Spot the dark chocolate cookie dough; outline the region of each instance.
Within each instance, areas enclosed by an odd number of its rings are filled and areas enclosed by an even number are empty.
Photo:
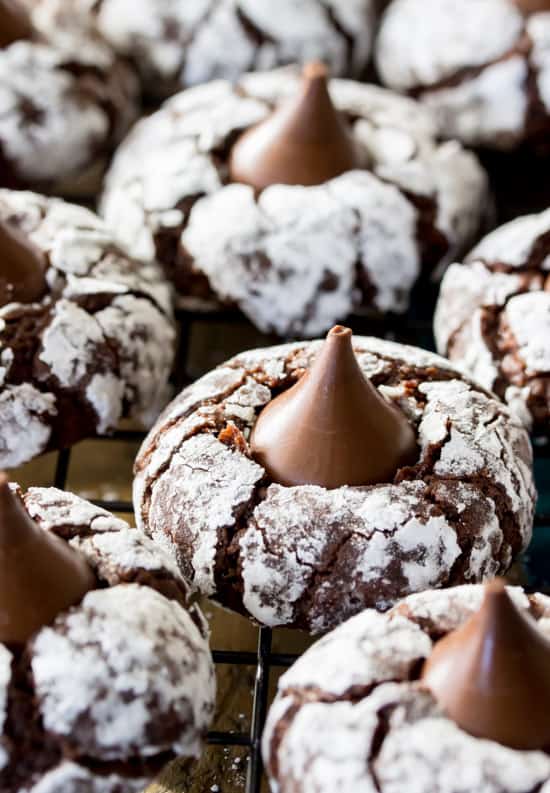
[[[103,222],[86,209],[33,193],[0,191],[0,467],[12,468],[47,450],[66,447],[87,436],[112,432],[123,416],[132,416],[148,427],[168,399],[168,377],[173,363],[175,335],[172,319],[170,292],[158,267],[134,260],[117,244]]]
[[[435,332],[440,351],[468,371],[485,387],[494,391],[515,411],[528,427],[543,435],[548,435],[550,428],[550,211],[521,217],[492,232],[470,253],[464,264],[452,264],[444,278],[435,317]]]
[[[329,86],[331,100],[355,150],[354,167],[339,167],[329,177],[281,182],[274,179],[259,192],[237,167],[233,156],[251,128],[303,97],[312,98],[304,84],[312,75],[307,70],[301,82],[298,69],[290,68],[243,76],[236,84],[219,80],[187,90],[173,97],[156,113],[137,124],[118,150],[107,180],[101,208],[107,222],[138,257],[157,256],[187,305],[216,300],[239,307],[258,328],[284,336],[316,336],[357,309],[402,313],[408,308],[410,292],[421,271],[453,258],[477,238],[487,210],[487,180],[478,160],[455,142],[438,143],[432,119],[417,103],[374,86],[346,80],[331,80]],[[305,129],[293,141],[299,149],[300,137],[312,139],[322,150],[324,125],[318,130]],[[290,153],[293,171],[300,170]],[[313,111],[305,119],[321,117]]]
[[[0,24],[5,34],[9,27],[11,34],[0,41],[0,187],[27,188],[68,196],[89,197],[98,191],[104,170],[113,150],[137,115],[137,82],[131,70],[115,56],[110,48],[96,37],[81,36],[77,31],[63,36],[56,32],[50,37],[40,36],[28,25],[18,24],[17,29],[10,21],[19,10],[18,0],[0,0]]]
[[[547,147],[550,128],[550,15],[548,11],[524,17],[514,0],[393,0],[383,17],[377,41],[376,60],[382,82],[389,87],[415,97],[434,112],[443,135],[461,140],[468,145],[499,149],[512,149],[524,143]]]
[[[481,607],[484,587],[467,585],[444,591],[430,591],[409,597],[385,616],[368,610],[348,621],[305,653],[279,681],[278,693],[269,715],[263,741],[264,755],[273,790],[279,793],[396,793],[461,793],[479,791],[486,793],[547,793],[550,789],[550,758],[547,750],[518,750],[493,740],[478,738],[458,726],[419,679],[424,659],[429,657],[436,642],[464,624]],[[522,616],[550,647],[550,599],[541,593],[526,595],[520,587],[508,588],[508,595]],[[519,652],[515,667],[519,680],[529,672]],[[537,680],[530,676],[531,696],[537,697]],[[486,645],[485,660],[492,655],[493,645]]]
[[[141,791],[167,760],[177,754],[197,755],[214,709],[215,679],[203,617],[195,607],[189,608],[189,590],[170,557],[147,538],[111,514],[71,494],[55,489],[32,488],[22,497],[25,511],[38,525],[38,532],[52,533],[88,563],[93,581],[82,601],[60,612],[52,623],[36,631],[25,643],[0,643],[0,791],[7,793],[126,793]],[[0,536],[0,564],[5,565],[6,526]]]
[[[364,375],[411,422],[418,446],[412,465],[401,466],[390,480],[369,486],[327,488],[305,484],[292,487],[274,483],[251,452],[250,437],[261,409],[305,374],[321,347],[319,342],[293,344],[242,353],[189,387],[167,408],[144,443],[136,461],[135,503],[138,525],[175,556],[184,575],[200,592],[268,626],[289,625],[319,634],[368,606],[386,610],[403,595],[423,589],[485,579],[507,569],[530,538],[535,497],[528,435],[519,421],[494,397],[453,369],[448,361],[421,350],[371,338],[356,337],[353,347]]]
[[[48,34],[64,25],[79,24],[101,34],[119,54],[130,59],[139,71],[145,92],[154,97],[166,96],[182,87],[220,78],[234,80],[246,71],[259,71],[290,63],[319,59],[326,63],[335,76],[362,77],[369,59],[375,22],[375,0],[276,0],[276,8],[271,0],[138,0],[101,0],[91,3],[86,0],[26,0],[34,10],[34,20]]]

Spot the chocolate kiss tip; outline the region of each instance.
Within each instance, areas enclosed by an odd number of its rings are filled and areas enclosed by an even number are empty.
[[[274,482],[289,486],[310,484],[332,489],[346,485],[358,486],[392,481],[398,469],[415,461],[418,453],[415,433],[407,419],[398,408],[388,402],[363,375],[353,351],[351,329],[336,325],[328,334],[325,343],[310,368],[296,384],[269,403],[259,415],[250,440],[252,452]]]
[[[522,750],[550,749],[550,641],[541,633],[533,619],[514,604],[502,580],[497,579],[486,586],[484,599],[480,609],[459,628],[438,641],[423,668],[422,679],[451,719],[460,727],[474,736],[491,740],[512,748]]]
[[[13,227],[8,223],[0,220],[0,308],[11,302],[31,303],[41,298],[47,288],[45,277],[46,266],[44,257],[40,250],[21,232]]]
[[[329,75],[327,65],[320,61],[312,61],[305,64],[302,70],[302,75],[305,80],[313,80],[322,79],[327,80]]]
[[[95,586],[95,577],[83,556],[72,549],[67,543],[51,533],[39,528],[30,517],[19,497],[9,487],[8,477],[0,472],[0,642],[12,645],[22,645],[40,628],[51,623],[59,613],[78,603],[88,591]]]
[[[6,47],[18,40],[31,38],[32,34],[32,26],[28,17],[21,4],[13,0],[0,0],[0,48]]]
[[[308,186],[321,184],[361,165],[359,154],[345,123],[334,107],[328,91],[326,66],[319,62],[312,62],[304,66],[302,84],[297,96],[277,107],[270,116],[243,134],[232,148],[229,164],[230,177],[233,181],[250,185],[258,191],[275,184],[301,185]]]
[[[488,595],[504,595],[508,597],[505,580],[500,577],[496,577],[486,584],[484,588],[485,598]]]

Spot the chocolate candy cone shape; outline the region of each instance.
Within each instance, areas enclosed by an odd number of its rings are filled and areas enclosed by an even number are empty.
[[[31,38],[32,34],[32,27],[27,15],[21,5],[15,0],[0,0],[0,48],[6,47],[18,40]]]
[[[265,467],[272,481],[285,485],[317,485],[332,489],[345,485],[356,486],[392,481],[398,468],[415,462],[418,455],[415,432],[403,413],[382,396],[363,374],[353,351],[351,330],[336,325],[329,333],[322,349],[311,367],[295,385],[274,399],[259,415],[251,437],[251,447],[255,458]]]
[[[27,513],[19,497],[11,491],[6,474],[0,474],[0,642],[19,645],[25,642],[40,628],[51,623],[59,613],[80,601],[86,592],[95,587],[95,577],[85,559],[60,538],[38,527]]]
[[[522,12],[527,15],[535,13],[550,11],[550,0],[515,0],[515,3]]]
[[[422,678],[448,715],[463,729],[473,735],[491,740],[516,749],[531,750],[550,748],[550,643],[538,629],[534,620],[515,606],[501,580],[497,580],[486,586],[484,601],[480,609],[463,625],[438,642],[424,667]]]
[[[7,223],[0,220],[0,307],[12,302],[31,303],[40,298],[47,289],[44,272],[46,267],[44,258],[39,249],[18,230]]]
[[[231,153],[229,168],[232,181],[250,185],[258,191],[275,184],[300,185],[308,186],[321,184],[347,171],[360,167],[360,159],[355,145],[345,123],[333,105],[328,92],[326,68],[322,64],[314,63],[305,67],[302,86],[297,96],[277,108],[269,117],[246,132],[238,139]]]

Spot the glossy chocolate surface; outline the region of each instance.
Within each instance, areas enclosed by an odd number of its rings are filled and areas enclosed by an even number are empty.
[[[484,600],[480,610],[458,629],[437,642],[423,669],[422,678],[445,711],[461,728],[475,736],[488,739],[516,749],[527,750],[550,749],[550,642],[541,632],[532,618],[518,609],[509,596],[503,581],[497,580],[486,586]]]
[[[360,167],[360,158],[346,123],[334,107],[329,95],[327,83],[327,70],[322,64],[312,63],[305,67],[302,85],[298,95],[281,105],[266,119],[243,134],[234,145],[230,159],[230,174],[232,181],[250,185],[258,191],[275,184],[300,185],[318,185],[347,171]]]
[[[29,19],[26,13],[20,4],[15,0],[0,0],[0,48],[5,47],[18,40],[31,38],[32,34],[32,27]]]
[[[515,3],[524,14],[529,14],[550,11],[550,0],[514,0]]]
[[[51,623],[59,613],[78,603],[88,591],[95,587],[95,576],[85,559],[60,538],[40,528],[32,521],[19,497],[11,491],[6,474],[0,474],[0,641],[10,645],[19,645],[25,642],[40,628]]]
[[[0,307],[12,302],[31,303],[41,298],[47,288],[45,277],[46,262],[42,254],[24,234],[9,223],[0,220]]]
[[[254,457],[265,467],[272,481],[285,485],[318,485],[331,489],[346,485],[365,485],[392,481],[398,468],[415,462],[418,455],[415,432],[404,414],[386,399],[363,375],[353,351],[351,330],[337,325],[329,333],[323,347],[311,367],[294,386],[281,394],[265,407],[258,418],[251,437],[251,447]]]

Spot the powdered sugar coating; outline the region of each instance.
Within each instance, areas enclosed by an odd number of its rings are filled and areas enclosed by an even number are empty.
[[[434,112],[440,129],[445,136],[457,138],[469,144],[511,149],[527,138],[541,134],[541,116],[539,102],[547,110],[546,128],[550,127],[550,15],[546,13],[535,14],[526,20],[512,0],[395,0],[387,10],[382,20],[376,53],[378,70],[385,85],[415,95]]]
[[[547,433],[550,414],[550,299],[548,271],[550,267],[550,210],[542,213],[516,219],[488,235],[470,254],[463,265],[455,264],[449,268],[443,280],[434,323],[436,339],[440,350],[467,370],[487,388],[492,389],[505,399],[526,424]]]
[[[107,221],[138,256],[152,256],[156,250],[182,295],[204,298],[204,283],[222,301],[237,305],[259,328],[282,335],[315,335],[351,312],[357,305],[367,303],[384,312],[407,310],[410,289],[419,275],[421,259],[439,258],[447,246],[449,256],[474,238],[485,210],[486,178],[476,159],[457,144],[438,145],[430,115],[422,113],[414,103],[375,87],[343,80],[331,80],[330,90],[335,104],[348,118],[365,166],[315,187],[271,185],[257,197],[249,186],[227,183],[227,156],[235,135],[263,119],[274,105],[296,92],[300,80],[296,68],[246,75],[235,85],[220,80],[179,93],[157,112],[137,125],[117,153],[107,179],[101,210]],[[425,218],[440,246],[429,241],[419,229],[420,217]]]
[[[548,341],[550,337],[550,292],[533,292],[515,296],[510,299],[506,308],[506,318],[509,329],[516,339],[518,346],[518,353],[525,365],[526,374],[531,377],[539,372],[550,372],[550,345]]]
[[[142,0],[137,5],[130,0],[101,0],[97,3],[84,0],[31,0],[35,23],[49,35],[61,26],[83,26],[101,34],[120,55],[130,58],[140,73],[146,92],[157,97],[165,96],[177,90],[179,86],[203,83],[219,77],[233,81],[246,71],[259,71],[290,63],[320,60],[325,61],[334,75],[361,77],[369,59],[375,20],[375,0],[278,0],[276,15],[269,0],[195,0],[188,2],[173,0]]]
[[[527,32],[533,44],[532,61],[537,71],[537,86],[539,95],[544,106],[547,112],[550,112],[550,13],[540,13],[532,16],[527,22]]]
[[[46,255],[48,292],[34,304],[9,304],[0,310],[0,356],[4,363],[0,391],[0,466],[13,467],[50,448],[67,445],[87,435],[111,433],[123,415],[131,415],[147,425],[157,416],[168,395],[168,378],[172,364],[175,339],[168,287],[155,264],[136,263],[117,245],[105,225],[88,210],[31,193],[0,191],[0,219],[17,226]]]
[[[479,581],[505,570],[530,537],[534,500],[530,445],[525,430],[496,399],[466,380],[443,359],[424,351],[376,339],[355,337],[356,356],[366,376],[371,377],[383,393],[403,410],[418,432],[419,462],[407,473],[377,487],[326,489],[311,486],[285,487],[271,483],[261,466],[253,460],[247,443],[258,413],[274,394],[289,386],[312,362],[321,342],[291,344],[243,353],[183,391],[166,410],[142,446],[136,461],[134,499],[138,525],[176,558],[185,577],[203,593],[270,626],[291,624],[319,634],[369,605],[385,610],[406,593],[463,581]]]
[[[20,713],[30,713],[38,727],[25,724],[25,729],[43,731],[36,735],[36,757],[24,758],[26,773],[10,767],[4,748],[15,747],[14,762],[21,763],[21,750],[4,721],[9,696],[22,696],[16,692],[7,693],[12,655],[0,644],[0,761],[6,758],[1,784],[10,784],[11,774],[16,773],[18,793],[48,793],[62,789],[68,793],[116,793],[143,789],[167,753],[197,755],[214,708],[215,676],[207,641],[208,631],[200,611],[194,606],[187,611],[190,592],[172,558],[141,532],[77,496],[52,488],[34,488],[21,495],[25,508],[43,530],[55,532],[85,556],[98,578],[98,588],[89,592],[78,606],[60,614],[52,626],[42,628],[27,645],[31,673],[29,696],[33,703]],[[47,762],[40,755],[43,744]]]
[[[0,436],[0,458],[4,467],[10,466],[15,467],[40,454],[49,444],[51,433],[48,423],[57,416],[56,399],[54,394],[41,392],[30,383],[16,385],[0,385],[0,415],[2,419],[2,432]],[[13,355],[12,351],[5,349],[1,351]],[[25,444],[21,443],[21,436],[25,435]]]
[[[133,584],[88,593],[80,605],[57,620],[53,627],[42,629],[33,641],[31,666],[41,715],[46,729],[78,746],[84,755],[102,760],[125,759],[138,755],[153,756],[169,750],[188,755],[198,755],[203,734],[210,720],[215,689],[213,669],[206,643],[191,619],[180,605],[168,600],[155,591]],[[65,669],[64,676],[59,675],[59,668]]]
[[[496,229],[487,235],[478,243],[467,257],[467,261],[472,262],[479,259],[488,263],[503,264],[510,268],[521,270],[530,265],[532,256],[536,255],[542,269],[550,271],[550,251],[536,251],[537,244],[550,230],[550,209],[537,214],[533,214],[517,218]]]
[[[515,43],[523,27],[522,16],[513,3],[506,0],[465,0],[461,5],[453,0],[423,0],[422,7],[414,0],[396,0],[384,16],[377,47],[378,62],[383,80],[401,90],[436,83],[453,75],[466,66],[481,66],[505,54]],[[404,52],[401,46],[405,29],[409,33],[408,46]]]
[[[52,488],[30,488],[24,495],[25,505],[32,519],[46,531],[51,531],[67,539],[81,536],[85,537],[104,532],[121,532],[128,529],[128,524],[103,508],[96,506],[70,492],[51,487]]]
[[[429,655],[434,637],[440,637],[466,620],[481,605],[482,586],[469,585],[410,596],[386,616],[367,610],[348,621],[314,645],[279,679],[278,694],[269,713],[263,740],[263,752],[273,791],[280,793],[326,793],[330,791],[394,793],[405,790],[415,793],[431,793],[435,790],[453,793],[476,790],[492,793],[526,793],[550,784],[550,759],[546,753],[518,751],[467,735],[443,714],[429,692],[416,682],[421,661]],[[509,590],[518,606],[534,614],[544,632],[550,610],[549,599],[536,595],[527,597],[519,587]]]
[[[0,742],[0,771],[9,763],[9,749],[4,740],[3,736],[4,726],[7,718],[8,696],[8,689],[10,684],[12,673],[11,669],[12,663],[12,654],[4,645],[0,645]]]
[[[133,75],[128,68],[115,60],[103,46],[73,41],[70,49],[67,42],[45,43],[18,41],[0,51],[0,159],[2,165],[0,181],[3,186],[16,187],[26,186],[64,194],[87,196],[99,188],[102,172],[113,148],[127,130],[137,114],[137,87]]]
[[[48,772],[35,784],[20,793],[57,793],[61,790],[65,793],[118,793],[122,790],[126,793],[141,793],[150,781],[146,778],[132,779],[112,774],[101,776],[94,775],[90,770],[73,762],[65,761],[56,768]]]
[[[111,586],[124,582],[128,577],[135,576],[136,572],[160,573],[175,580],[184,590],[185,586],[178,568],[173,559],[140,531],[136,529],[125,529],[117,532],[107,532],[83,538],[78,537],[71,540],[70,545],[84,555],[99,577]]]

